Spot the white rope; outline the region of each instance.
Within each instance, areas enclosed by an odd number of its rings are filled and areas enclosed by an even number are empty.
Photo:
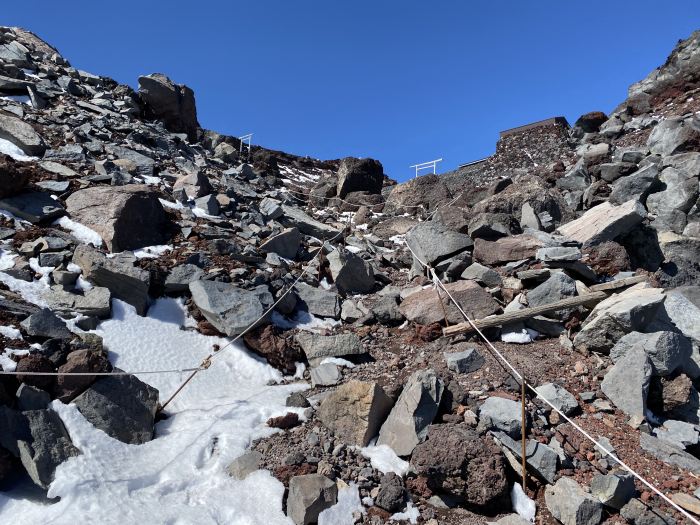
[[[555,412],[577,430],[597,447],[609,456],[617,463],[665,501],[696,525],[700,525],[700,522],[668,497],[633,469],[615,455],[597,440],[560,410],[551,402],[527,382],[525,381],[525,385],[538,397],[554,410]],[[515,368],[496,348],[469,317],[445,286],[432,268],[427,267],[432,275],[435,282],[442,288],[465,319],[473,328],[490,348],[510,369],[521,381],[524,381],[523,376]],[[409,245],[409,250],[413,251]]]

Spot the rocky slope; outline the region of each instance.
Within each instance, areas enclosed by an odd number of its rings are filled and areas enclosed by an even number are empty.
[[[664,65],[630,89],[629,97],[609,116],[596,111],[581,117],[572,128],[557,122],[504,134],[491,158],[444,175],[423,177],[395,186],[375,159],[315,160],[253,146],[199,127],[194,92],[158,73],[139,78],[139,90],[72,68],[59,52],[26,30],[3,27],[0,33],[0,364],[6,372],[0,383],[0,479],[12,503],[23,478],[50,492],[59,466],[75,465],[83,454],[67,405],[112,439],[138,447],[168,439],[167,420],[179,417],[177,409],[158,407],[170,394],[150,385],[162,383],[148,374],[96,376],[115,370],[117,338],[101,339],[119,321],[152,318],[160,297],[182,299],[202,336],[211,336],[222,355],[223,337],[237,337],[295,384],[302,374],[311,387],[288,396],[288,411],[266,421],[276,432],[261,438],[226,468],[231,478],[249,483],[259,468],[269,470],[284,487],[269,506],[281,505],[293,523],[381,523],[404,520],[432,523],[523,523],[529,499],[519,496],[521,417],[518,382],[480,339],[469,333],[445,337],[442,328],[464,321],[459,311],[433,284],[422,264],[428,264],[470,316],[480,320],[606,289],[606,298],[487,329],[486,335],[537,391],[690,513],[697,513],[700,465],[700,282],[700,202],[700,122],[696,100],[700,75],[700,32],[680,43]],[[686,518],[620,468],[540,399],[527,399],[527,495],[536,502],[538,523],[682,523]],[[215,437],[208,455],[225,454],[226,433]],[[216,358],[199,376],[222,372]],[[85,373],[90,375],[32,375],[36,373]]]

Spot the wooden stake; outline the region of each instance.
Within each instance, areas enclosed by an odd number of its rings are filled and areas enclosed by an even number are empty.
[[[521,381],[521,421],[522,429],[521,433],[522,441],[522,448],[521,452],[522,464],[522,484],[523,492],[526,492],[526,481],[527,477],[526,464],[526,441],[527,437],[526,426],[526,384],[524,376]]]

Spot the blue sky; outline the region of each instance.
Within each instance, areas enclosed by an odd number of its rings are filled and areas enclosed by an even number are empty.
[[[257,0],[221,2],[149,1],[30,1],[3,4],[2,24],[25,26],[55,46],[76,67],[135,86],[138,75],[159,71],[195,89],[200,125],[232,136],[254,131],[254,142],[266,147],[327,159],[350,155],[379,158],[389,175],[401,181],[412,175],[409,165],[443,156],[442,171],[493,153],[499,130],[560,114],[573,122],[580,114],[593,110],[610,111],[625,98],[627,86],[663,63],[677,41],[700,27],[698,1],[534,0],[473,1]]]

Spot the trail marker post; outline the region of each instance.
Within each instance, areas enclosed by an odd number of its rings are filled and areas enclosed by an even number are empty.
[[[251,144],[253,133],[250,133],[239,137],[240,142],[240,146],[239,153],[243,154],[244,145],[247,145],[247,155],[246,162],[250,160]]]
[[[444,159],[440,158],[434,160],[414,165],[410,166],[410,168],[415,168],[415,177],[417,178],[419,171],[429,169],[427,170],[432,170],[432,174],[436,174],[436,164]]]

